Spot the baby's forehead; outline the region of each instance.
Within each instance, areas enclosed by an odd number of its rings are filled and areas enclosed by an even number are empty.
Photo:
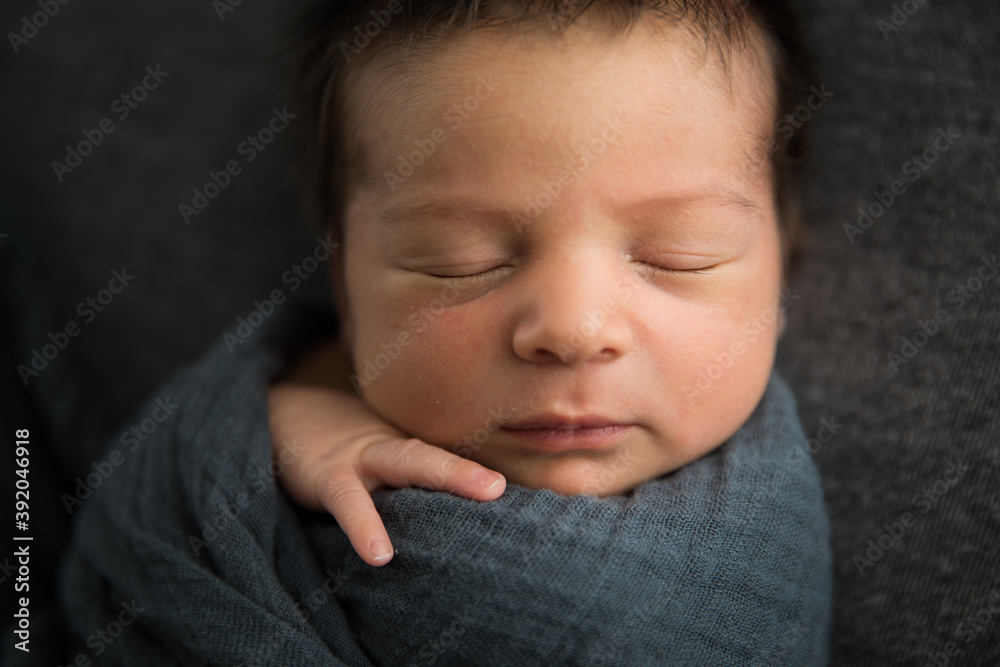
[[[624,47],[638,43],[652,54],[679,45],[685,49],[658,54],[666,59],[686,58],[709,74],[720,87],[735,90],[742,83],[749,83],[752,89],[774,92],[780,56],[770,33],[752,20],[739,31],[709,30],[691,18],[679,20],[647,12],[627,29],[613,29],[596,19],[587,19],[585,15],[563,31],[557,32],[538,25],[504,25],[496,28],[482,27],[441,36],[432,43],[413,40],[398,48],[388,47],[383,53],[389,56],[374,67],[386,82],[402,79],[411,82],[408,92],[420,97],[420,88],[428,88],[426,92],[433,93],[433,79],[453,77],[455,65],[461,66],[472,53],[492,52],[497,58],[509,60],[511,55],[530,55],[537,59],[523,63],[524,68],[551,71],[554,76],[573,77],[598,65],[601,58],[614,51],[594,49],[603,45]],[[635,70],[621,69],[615,73],[624,80],[637,74]],[[668,70],[671,63],[665,61],[661,65]],[[760,100],[769,104],[769,97]]]
[[[733,142],[747,145],[745,151],[758,156],[774,143],[777,90],[774,59],[763,30],[735,45],[702,38],[689,26],[664,23],[664,19],[641,21],[629,32],[609,33],[584,23],[558,35],[537,29],[478,29],[449,37],[431,48],[417,44],[406,54],[390,52],[372,62],[357,79],[351,107],[356,136],[377,144],[391,144],[388,152],[394,157],[417,139],[406,135],[406,127],[420,126],[428,136],[436,131],[442,142],[474,144],[481,140],[474,133],[452,130],[491,122],[497,112],[530,121],[537,128],[555,131],[567,122],[567,100],[596,118],[606,112],[609,99],[635,111],[652,104],[663,104],[665,97],[655,98],[653,87],[680,98],[690,88],[712,89],[712,108],[689,108],[692,115],[733,108],[752,117],[752,122],[726,128]],[[614,81],[615,86],[604,91],[606,99],[595,99],[588,89],[591,79],[601,75]],[[547,100],[537,95],[542,89],[554,92]],[[370,145],[356,147],[367,154]]]

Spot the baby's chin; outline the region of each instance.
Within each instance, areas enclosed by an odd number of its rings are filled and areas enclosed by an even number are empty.
[[[622,455],[611,455],[597,458],[571,455],[537,461],[510,463],[487,461],[476,461],[504,475],[508,484],[513,484],[535,490],[548,490],[564,496],[582,495],[607,496],[623,495],[652,479],[673,470],[668,466],[663,470],[651,471],[648,465],[643,465]]]

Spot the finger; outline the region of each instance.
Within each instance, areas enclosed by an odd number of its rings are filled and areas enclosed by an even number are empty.
[[[452,453],[414,438],[404,440],[389,440],[369,447],[362,453],[361,464],[367,476],[374,478],[388,486],[399,487],[418,486],[429,489],[451,492],[471,499],[482,500],[491,500],[500,496],[504,491],[506,483],[502,475]]]
[[[370,495],[354,469],[348,466],[338,466],[318,482],[317,494],[322,504],[335,518],[358,554],[366,563],[376,566],[384,565],[390,561],[393,555],[393,549],[387,533]]]
[[[318,478],[315,465],[301,458],[305,448],[298,444],[294,438],[291,442],[284,440],[279,442],[275,439],[272,460],[278,468],[274,478],[289,497],[301,506],[311,510],[318,511],[324,509],[317,491],[319,487],[317,482]]]

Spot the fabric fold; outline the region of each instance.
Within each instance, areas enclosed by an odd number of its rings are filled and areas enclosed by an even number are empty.
[[[266,385],[295,351],[332,328],[326,311],[288,306],[232,351],[220,341],[200,361],[179,373],[149,401],[167,396],[180,407],[87,500],[77,516],[73,546],[62,568],[63,603],[84,653],[94,653],[85,640],[128,603],[141,610],[101,658],[118,664],[321,665],[479,665],[826,664],[831,616],[831,559],[821,486],[787,386],[775,374],[753,416],[725,445],[682,469],[616,497],[571,496],[510,485],[501,498],[485,503],[421,489],[382,490],[374,498],[398,553],[388,565],[374,569],[359,559],[332,517],[296,508],[277,488],[266,411]]]

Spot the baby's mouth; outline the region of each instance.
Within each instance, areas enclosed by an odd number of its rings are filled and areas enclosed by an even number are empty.
[[[535,447],[558,450],[575,449],[603,449],[615,446],[635,425],[595,415],[570,416],[550,414],[546,414],[506,424],[502,429],[518,440]]]

